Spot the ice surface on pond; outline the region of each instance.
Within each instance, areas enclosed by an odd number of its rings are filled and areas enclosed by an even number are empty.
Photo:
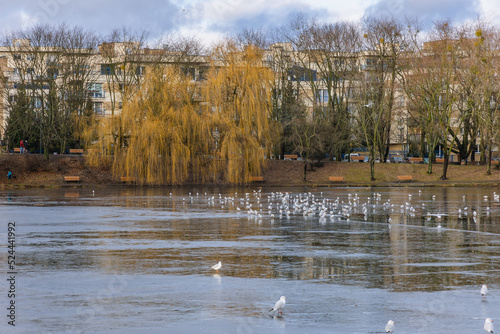
[[[103,188],[91,189],[69,188],[65,189],[2,191],[0,199],[0,209],[4,218],[0,232],[0,244],[6,244],[7,221],[16,222],[18,270],[17,323],[14,333],[171,333],[307,333],[382,333],[389,318],[396,322],[395,333],[462,333],[481,332],[485,317],[496,319],[500,305],[498,294],[500,271],[500,202],[494,188],[326,188],[322,189],[274,188]],[[282,317],[272,317],[268,311],[282,295],[288,299]],[[0,333],[12,330],[5,320],[0,323]],[[487,298],[481,298],[480,289],[486,283],[489,289]],[[210,267],[219,261],[223,264],[218,274]],[[0,278],[4,281],[8,271],[3,264]],[[9,302],[2,294],[0,306]],[[6,262],[5,247],[1,258]]]

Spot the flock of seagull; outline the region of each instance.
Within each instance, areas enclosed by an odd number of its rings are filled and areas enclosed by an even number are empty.
[[[250,193],[245,193],[244,197],[238,198],[237,193],[232,197],[217,195],[208,197],[208,205],[215,207],[217,203],[221,209],[236,206],[237,213],[245,213],[250,217],[260,219],[265,215],[271,218],[289,219],[294,216],[312,217],[318,215],[321,222],[325,222],[328,217],[333,221],[337,219],[349,221],[352,215],[361,214],[366,222],[369,213],[373,213],[374,208],[380,207],[392,213],[397,210],[414,218],[420,208],[422,215],[426,215],[428,221],[434,217],[438,220],[437,229],[441,228],[440,219],[449,214],[440,212],[432,212],[426,208],[426,204],[422,203],[418,206],[412,203],[412,194],[408,195],[407,201],[399,205],[391,203],[390,199],[382,203],[381,194],[375,193],[372,197],[368,197],[366,202],[361,203],[358,194],[348,194],[347,201],[343,201],[338,197],[334,200],[325,198],[321,192],[319,198],[310,192],[293,195],[286,192],[273,192],[267,196],[267,203],[262,198],[261,189],[253,191],[253,200]],[[462,208],[459,208],[457,214],[459,218],[470,214],[475,222],[479,218],[476,210],[470,210],[466,205]],[[282,312],[286,302],[286,297],[282,295],[269,312],[278,312],[278,316],[282,316]],[[484,329],[487,333],[493,333],[493,322],[492,318],[485,318]],[[389,320],[385,326],[385,333],[393,333],[395,328],[394,320]],[[485,299],[488,291],[486,283],[480,290],[481,297]],[[211,268],[218,273],[222,266],[221,260]],[[492,198],[495,203],[500,203],[500,195],[494,192]],[[490,214],[490,206],[485,206],[486,214]],[[489,201],[489,197],[484,195],[484,202]],[[432,201],[436,200],[436,195],[432,195]],[[463,202],[466,203],[466,196],[463,196]],[[421,197],[421,189],[417,195]],[[391,222],[390,216],[387,222]]]
[[[339,196],[335,199],[325,198],[322,191],[318,197],[311,192],[292,195],[286,192],[273,192],[267,196],[267,200],[262,198],[261,190],[253,190],[253,198],[249,192],[239,198],[237,192],[232,196],[207,196],[209,206],[225,209],[236,207],[236,212],[261,220],[264,216],[273,219],[289,219],[293,216],[302,216],[306,218],[310,217],[319,216],[320,222],[325,223],[328,218],[332,221],[337,220],[344,220],[349,221],[353,215],[361,215],[367,222],[369,214],[380,208],[389,213],[394,213],[398,212],[406,214],[410,217],[415,217],[419,214],[426,217],[430,221],[434,216],[438,221],[449,214],[440,211],[434,212],[429,203],[412,201],[414,195],[409,194],[403,204],[393,204],[390,199],[384,202],[380,193],[374,193],[372,197],[367,197],[365,202],[360,202],[361,198],[356,194],[349,193],[346,201],[341,200]],[[458,209],[456,213],[459,219],[470,216],[476,222],[478,218],[478,211],[465,205],[467,196],[463,195],[463,201],[464,205]],[[493,192],[492,198],[495,203],[500,203],[500,194]],[[490,214],[490,205],[484,207],[486,216]],[[484,202],[490,201],[490,196],[484,196]],[[436,195],[432,195],[431,203],[436,200]],[[419,189],[418,198],[423,194]],[[437,224],[436,228],[442,228],[441,224]],[[194,197],[190,194],[191,204]],[[390,217],[387,222],[392,222]]]

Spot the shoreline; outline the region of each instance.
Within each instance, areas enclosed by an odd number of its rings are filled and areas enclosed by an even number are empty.
[[[276,187],[305,188],[360,188],[413,187],[500,187],[500,170],[492,166],[490,175],[486,175],[486,165],[449,165],[447,174],[448,180],[440,180],[443,165],[433,164],[433,174],[427,174],[427,164],[399,163],[375,163],[375,181],[370,181],[370,167],[368,163],[324,161],[321,166],[307,171],[306,182],[303,181],[303,162],[295,160],[268,160],[260,176],[264,178],[264,182],[255,182],[235,184],[219,184],[211,183],[203,184],[187,183],[183,185],[149,185],[121,182],[112,175],[111,164],[95,167],[86,165],[84,155],[65,155],[51,156],[50,161],[45,161],[41,155],[1,154],[0,159],[0,171],[5,174],[0,180],[0,189],[32,189],[110,187],[147,187],[151,188],[168,187],[172,188],[195,187],[223,187],[272,188]],[[80,176],[80,183],[64,183],[64,176]],[[331,176],[343,177],[345,182],[328,182]],[[398,182],[398,176],[413,176],[413,181],[404,181]],[[12,170],[14,177],[9,183],[6,177],[8,170]]]

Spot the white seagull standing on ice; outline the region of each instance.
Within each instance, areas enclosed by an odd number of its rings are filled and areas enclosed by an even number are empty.
[[[220,260],[217,264],[212,266],[211,268],[217,271],[217,274],[218,272],[221,267],[221,262]]]
[[[493,320],[490,318],[486,318],[484,325],[484,329],[485,329],[487,333],[493,333],[493,323],[492,325]]]
[[[282,310],[286,303],[286,298],[285,296],[281,296],[279,300],[275,303],[275,306],[268,312],[273,312],[277,310],[278,311],[278,315],[282,314]]]
[[[394,326],[395,322],[391,320],[389,320],[385,327],[385,332],[388,333],[393,333],[394,329]]]
[[[480,292],[482,297],[485,298],[486,298],[486,295],[488,291],[487,285],[485,284],[483,284]]]

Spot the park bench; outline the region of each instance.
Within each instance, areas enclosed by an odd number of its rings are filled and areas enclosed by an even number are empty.
[[[410,157],[408,158],[410,163],[423,163],[424,159],[421,157]]]
[[[339,182],[343,183],[344,181],[344,177],[342,176],[330,176],[329,179],[330,183],[335,182]]]
[[[250,182],[262,182],[260,183],[264,182],[264,178],[261,176],[250,176],[249,179]]]
[[[13,152],[16,153],[20,153],[20,147],[15,147]]]
[[[290,160],[296,160],[298,159],[298,155],[294,154],[292,154],[286,155],[285,153],[284,158],[285,160],[289,159]]]
[[[69,182],[75,182],[80,183],[80,176],[64,176],[64,182],[68,183]]]
[[[399,175],[401,176],[397,176],[398,180],[398,182],[405,181],[411,181],[409,182],[413,181],[413,176],[411,175]]]
[[[121,182],[124,183],[131,182],[129,183],[134,183],[136,182],[136,178],[134,177],[121,177]]]
[[[444,163],[444,158],[436,158],[436,163]]]
[[[82,149],[69,149],[69,154],[83,154],[84,152],[84,150]]]
[[[356,161],[363,162],[365,158],[364,156],[352,156],[350,157],[351,161]]]

